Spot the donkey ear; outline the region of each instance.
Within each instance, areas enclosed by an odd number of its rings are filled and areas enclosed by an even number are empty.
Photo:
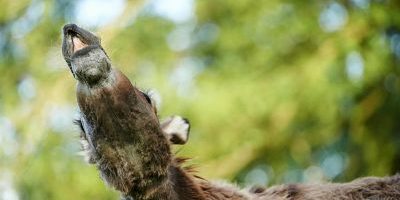
[[[185,118],[178,116],[174,115],[176,116],[171,116],[161,122],[161,127],[168,140],[169,140],[171,144],[177,144],[181,145],[185,144],[188,140],[189,135],[190,127],[189,121]]]

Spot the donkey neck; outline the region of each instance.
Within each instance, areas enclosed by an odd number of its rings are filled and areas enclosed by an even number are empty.
[[[124,200],[161,200],[205,200],[204,195],[200,188],[196,183],[194,178],[180,166],[174,162],[168,167],[168,179],[158,184],[151,185],[147,187],[133,187],[127,195],[122,198]]]

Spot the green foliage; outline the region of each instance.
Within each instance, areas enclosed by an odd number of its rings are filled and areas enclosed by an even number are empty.
[[[203,0],[194,2],[194,16],[180,23],[156,14],[148,4],[127,0],[123,13],[108,25],[92,29],[103,37],[103,44],[115,65],[128,75],[135,84],[144,89],[155,89],[162,99],[159,115],[163,117],[173,114],[183,115],[191,121],[192,126],[189,144],[175,148],[179,155],[193,157],[201,175],[211,179],[227,179],[243,184],[259,183],[270,184],[296,181],[305,182],[326,180],[345,181],[358,177],[373,175],[380,176],[392,174],[400,170],[400,78],[400,4],[395,0],[320,1],[306,4],[302,1],[294,2],[284,0],[256,1],[243,0],[239,1]],[[77,111],[74,93],[74,81],[61,55],[60,27],[72,19],[78,2],[61,0],[39,1],[0,1],[0,106],[0,184],[0,200],[7,192],[15,190],[20,199],[117,199],[117,193],[107,188],[100,179],[95,167],[85,164],[77,154],[79,150],[78,134],[72,123]]]

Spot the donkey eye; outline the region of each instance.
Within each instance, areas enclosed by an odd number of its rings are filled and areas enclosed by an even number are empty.
[[[142,92],[142,93],[144,96],[146,100],[149,104],[152,104],[152,102],[149,96],[150,95],[145,94],[147,93]]]

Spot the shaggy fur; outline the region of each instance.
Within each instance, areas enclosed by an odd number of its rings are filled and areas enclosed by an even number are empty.
[[[121,192],[122,199],[129,200],[236,200],[311,200],[325,199],[338,200],[379,199],[388,200],[400,199],[400,176],[381,178],[365,178],[342,184],[329,183],[323,184],[293,184],[276,186],[269,188],[254,187],[250,189],[240,189],[234,185],[211,182],[195,176],[191,173],[191,169],[182,167],[183,159],[174,158],[170,149],[170,143],[159,122],[154,109],[146,96],[131,84],[127,77],[119,71],[113,68],[107,55],[101,46],[99,38],[75,25],[66,25],[63,30],[64,35],[63,48],[63,55],[74,76],[77,80],[77,100],[81,112],[81,116],[77,123],[81,128],[83,145],[88,154],[88,162],[96,166],[103,180],[112,187]]]

